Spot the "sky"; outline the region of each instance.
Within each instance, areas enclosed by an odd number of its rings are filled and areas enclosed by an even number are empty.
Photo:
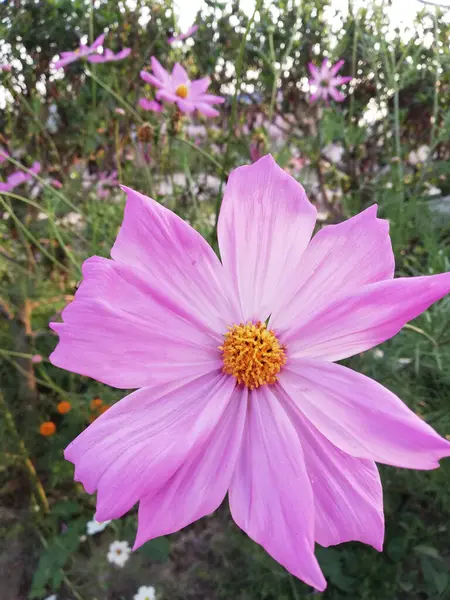
[[[393,28],[401,25],[405,26],[413,21],[415,14],[425,5],[419,0],[393,0],[392,6],[389,10],[391,25]],[[174,4],[178,13],[180,22],[180,28],[183,30],[188,28],[193,22],[197,12],[204,4],[204,0],[175,0]],[[241,0],[240,6],[247,14],[251,14],[255,5],[255,0]],[[348,0],[333,0],[334,7],[342,10],[346,10],[348,5]],[[450,7],[450,0],[426,0],[430,4],[437,3],[442,6],[446,6]],[[368,0],[354,0],[354,5],[367,5]]]

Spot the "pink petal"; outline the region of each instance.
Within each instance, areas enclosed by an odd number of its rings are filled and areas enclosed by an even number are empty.
[[[97,37],[93,43],[88,49],[92,51],[103,45],[105,37],[105,34],[101,34],[101,35]]]
[[[197,102],[195,105],[198,111],[202,114],[209,117],[215,117],[220,115],[219,111],[213,108],[208,104],[203,102]]]
[[[283,304],[279,303],[279,308],[273,308],[272,321],[278,330],[288,329],[295,320],[297,328],[300,324],[300,320],[307,322],[313,315],[335,300],[365,285],[393,277],[395,264],[389,233],[389,225],[387,221],[377,218],[377,206],[373,205],[361,213],[337,225],[329,225],[321,229],[313,238],[304,253],[293,283],[290,299],[285,298]]]
[[[408,408],[398,397],[376,382],[341,365],[312,360],[290,358],[279,377],[280,383],[287,393],[295,402],[298,408],[331,443],[352,456],[400,467],[419,469],[433,469],[439,466],[438,460],[445,456],[450,456],[450,443],[441,437],[428,425]]]
[[[316,81],[320,79],[320,73],[317,67],[311,62],[309,63],[308,64],[308,68],[315,82]]]
[[[325,589],[326,583],[314,554],[314,509],[312,492],[304,461],[302,449],[297,433],[270,387],[264,386],[249,394],[247,417],[241,449],[229,493],[231,513],[234,520],[254,541],[262,545],[268,553],[294,575],[320,590]]]
[[[116,54],[114,58],[117,62],[117,60],[122,60],[126,58],[130,55],[131,51],[131,48],[124,48]]]
[[[222,265],[209,245],[201,235],[175,214],[149,198],[128,188],[122,187],[127,194],[124,221],[110,254],[114,259],[143,270],[148,281],[167,291],[178,305],[194,318],[205,323],[222,337],[228,324],[235,322],[238,313],[237,302],[231,302],[232,295],[226,287]]]
[[[196,104],[193,102],[189,100],[185,100],[177,96],[176,98],[176,102],[178,106],[181,111],[187,114],[190,114],[194,112],[196,108]]]
[[[187,455],[183,464],[173,477],[167,480],[160,490],[141,499],[139,510],[139,526],[134,549],[152,538],[175,532],[200,518],[213,512],[220,506],[229,488],[241,442],[247,407],[247,390],[236,386],[232,397],[210,434],[203,442],[196,445]]]
[[[333,76],[335,76],[340,69],[341,69],[345,62],[344,60],[340,60],[334,64],[330,69],[330,74]]]
[[[158,88],[160,88],[164,85],[163,82],[153,75],[145,71],[141,71],[140,74],[141,80],[142,78],[145,82],[150,84]]]
[[[317,90],[315,93],[310,96],[309,101],[311,103],[315,102],[317,100],[321,97],[321,90]],[[311,82],[310,83],[311,85]]]
[[[159,100],[163,100],[170,103],[174,103],[178,102],[179,98],[176,94],[165,89],[159,89],[156,93],[156,98]]]
[[[272,312],[274,305],[289,287],[298,270],[302,254],[308,243],[315,224],[316,210],[309,202],[302,186],[277,165],[271,156],[267,155],[252,165],[237,168],[230,175],[225,192],[219,219],[218,234],[220,251],[224,268],[229,273],[230,285],[240,299],[243,320],[258,319],[264,321]]]
[[[58,69],[58,68],[62,68],[78,60],[79,60],[80,56],[81,55],[73,53],[69,53],[67,54],[71,54],[71,56],[67,56],[63,58],[52,63],[53,68]]]
[[[162,66],[156,58],[153,55],[151,58],[151,63],[152,69],[157,79],[161,81],[165,85],[169,85],[171,79],[170,75]],[[141,76],[142,78],[142,71]]]
[[[332,79],[331,78],[330,85],[332,86],[336,86],[345,84],[349,82],[354,78],[350,76],[346,76],[344,77],[336,77]]]
[[[301,316],[297,326],[291,328],[283,337],[283,343],[288,344],[290,356],[317,358],[329,361],[341,360],[369,349],[394,336],[409,321],[415,318],[435,302],[450,292],[450,272],[432,276],[401,278],[370,284],[332,302],[305,322]]]
[[[158,254],[155,250],[153,273],[142,271],[137,264],[132,268],[126,264],[98,257],[89,258],[83,265],[83,281],[76,294],[75,299],[62,313],[64,323],[52,323],[51,327],[61,336],[59,343],[49,360],[57,366],[123,389],[143,387],[158,381],[167,382],[195,374],[200,375],[221,367],[220,353],[217,348],[223,336],[215,333],[208,326],[208,309],[199,289],[195,302],[204,309],[201,318],[195,316],[195,307],[191,312],[189,306],[189,296],[195,288],[195,284],[187,285],[182,276],[177,277],[175,265],[173,273],[174,281],[167,282],[168,277],[158,270]],[[179,287],[170,288],[178,281]],[[159,235],[156,226],[153,235]],[[221,333],[227,329],[224,322]]]
[[[190,87],[190,92],[193,97],[200,95],[205,93],[210,84],[210,79],[209,77],[205,77],[205,78],[197,80],[192,81]]]
[[[197,101],[208,104],[221,104],[225,102],[225,98],[224,98],[220,96],[209,94],[201,94],[197,99]]]
[[[345,99],[345,95],[332,86],[330,86],[327,90],[328,94],[337,102],[343,102]]]
[[[179,63],[175,63],[172,73],[172,81],[174,88],[178,87],[180,85],[189,83],[189,78],[187,73],[185,69]]]
[[[161,112],[162,110],[162,106],[157,101],[153,100],[149,100],[145,98],[141,98],[139,101],[139,106],[143,109],[149,111],[157,112]]]
[[[118,402],[96,420],[68,446],[64,457],[75,464],[75,480],[81,481],[88,493],[98,490],[96,519],[102,521],[120,517],[142,498],[165,485],[190,455],[195,454],[197,448],[202,447],[211,436],[231,400],[235,386],[234,380],[217,371],[208,375],[185,382],[140,389]]]
[[[372,545],[376,550],[382,551],[384,532],[383,501],[382,488],[377,467],[373,461],[355,458],[343,452],[333,445],[305,418],[292,400],[288,398],[284,405],[301,441],[308,475],[313,487],[315,511],[315,541],[325,547],[349,541],[358,541]]]

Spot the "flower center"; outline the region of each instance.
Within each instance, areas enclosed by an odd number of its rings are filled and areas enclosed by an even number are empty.
[[[184,84],[180,84],[176,89],[175,93],[176,93],[177,96],[184,99],[185,98],[188,96],[188,87]]]
[[[255,323],[249,322],[245,324],[233,325],[224,336],[224,344],[218,348],[222,351],[223,363],[223,372],[234,376],[239,384],[243,384],[252,390],[264,384],[274,384],[277,380],[277,375],[286,361],[286,347],[280,343],[272,330],[268,330],[265,323],[259,321]]]
[[[320,82],[320,86],[324,88],[325,88],[329,87],[329,83],[330,83],[328,79],[322,79]]]

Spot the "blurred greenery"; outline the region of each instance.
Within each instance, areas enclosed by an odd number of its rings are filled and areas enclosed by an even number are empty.
[[[107,563],[108,544],[117,539],[134,543],[136,511],[106,527],[105,531],[87,536],[86,523],[94,518],[95,502],[73,478],[73,466],[63,459],[63,448],[102,411],[127,393],[53,367],[47,360],[57,341],[48,327],[72,297],[81,279],[80,264],[90,255],[108,256],[123,217],[124,196],[118,187],[100,184],[108,176],[148,194],[183,217],[216,247],[215,220],[228,172],[251,161],[253,151],[271,153],[304,187],[319,211],[318,227],[340,221],[377,202],[380,216],[389,220],[398,277],[450,271],[450,47],[450,18],[441,9],[425,6],[406,33],[389,27],[388,1],[349,2],[349,12],[335,15],[330,0],[260,0],[253,22],[236,1],[207,1],[195,19],[200,28],[191,40],[169,46],[167,39],[179,30],[171,0],[120,2],[109,0],[17,0],[0,3],[0,63],[12,63],[12,73],[0,72],[0,145],[25,168],[40,160],[40,177],[0,197],[0,413],[0,589],[8,585],[8,599],[41,598],[58,592],[58,599],[131,599],[140,585],[155,585],[160,600],[297,600],[319,595],[280,567],[234,525],[226,507],[175,535],[146,543],[121,569]],[[381,466],[386,516],[386,540],[383,554],[356,542],[326,549],[317,547],[317,556],[330,586],[321,596],[334,600],[433,600],[450,598],[449,570],[450,464],[445,461],[438,471],[416,472]],[[385,385],[444,436],[450,436],[450,302],[448,297],[433,307],[392,340],[345,363]],[[138,105],[139,98],[154,98],[154,90],[140,80],[139,71],[148,69],[152,54],[167,68],[179,60],[193,78],[211,76],[210,92],[226,97],[217,119],[183,115],[167,104],[163,113],[144,112]],[[346,60],[341,74],[354,76],[343,103],[317,106],[308,103],[308,62],[319,63],[323,57]],[[105,46],[116,51],[129,46],[133,54],[122,62],[91,65],[78,60],[59,73],[49,66],[55,55],[106,32]],[[43,437],[38,428],[47,420],[57,425],[54,436]],[[3,180],[19,167],[6,159],[0,166]],[[59,401],[69,401],[72,409],[64,415],[57,411]],[[53,187],[52,178],[62,182],[61,189]]]

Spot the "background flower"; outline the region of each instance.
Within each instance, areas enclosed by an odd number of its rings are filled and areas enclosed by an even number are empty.
[[[109,549],[107,557],[108,562],[122,568],[125,565],[129,558],[131,553],[131,549],[127,541],[115,541],[110,544]]]
[[[163,100],[170,103],[176,103],[181,111],[189,114],[197,110],[203,115],[211,117],[217,116],[219,112],[211,106],[224,102],[224,98],[205,93],[210,83],[209,77],[197,80],[190,81],[186,71],[179,63],[176,63],[171,74],[166,71],[155,57],[151,57],[153,75],[145,71],[141,71],[140,76],[146,82],[158,88],[156,95],[157,100]]]
[[[309,83],[315,90],[310,99],[311,102],[321,99],[327,102],[331,98],[338,102],[342,102],[345,98],[344,94],[337,89],[337,87],[352,80],[352,77],[345,77],[336,75],[345,63],[342,59],[330,67],[328,59],[324,59],[320,68],[316,67],[312,62],[307,65],[312,76]]]
[[[137,594],[135,594],[133,600],[156,600],[156,591],[154,587],[152,586],[141,586],[138,590]]]

